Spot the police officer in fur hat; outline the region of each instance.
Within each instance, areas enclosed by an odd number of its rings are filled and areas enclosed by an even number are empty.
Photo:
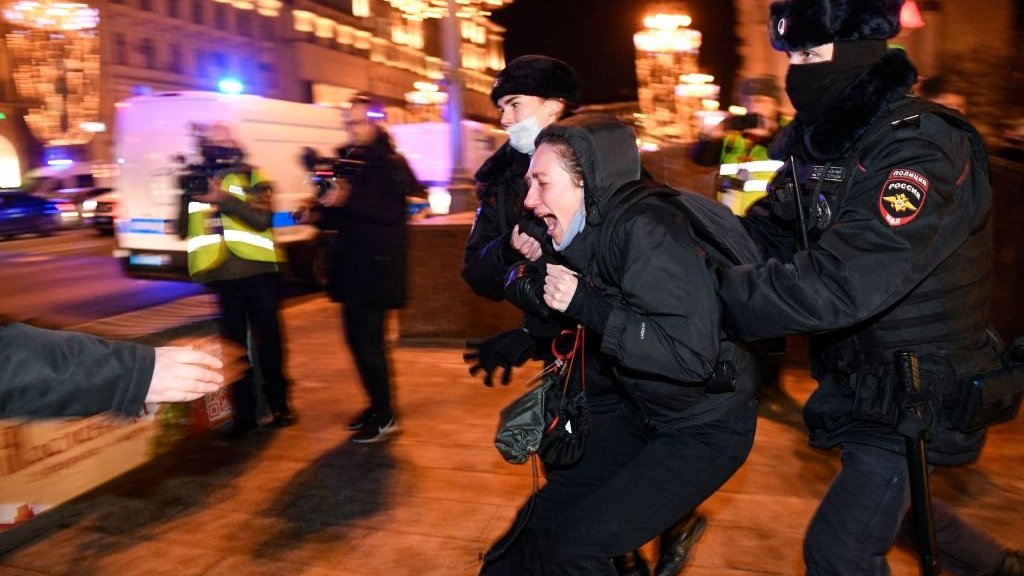
[[[986,154],[979,133],[957,112],[909,95],[917,72],[902,50],[887,48],[886,40],[898,34],[902,0],[791,0],[774,2],[769,10],[772,46],[790,56],[785,86],[797,116],[774,140],[771,155],[786,162],[769,186],[769,195],[752,208],[745,222],[770,257],[765,263],[722,271],[720,288],[726,329],[736,338],[759,339],[798,333],[811,333],[812,372],[819,384],[804,408],[812,446],[828,449],[838,447],[842,466],[811,521],[803,550],[808,575],[887,574],[886,551],[907,529],[904,522],[910,504],[904,436],[898,428],[905,415],[894,382],[893,355],[898,349],[915,352],[920,368],[930,464],[957,466],[978,457],[986,429],[970,430],[958,425],[954,416],[961,403],[961,390],[971,376],[1000,366],[1000,346],[987,317],[991,277],[991,188]],[[1024,574],[1022,554],[1008,551],[961,520],[948,506],[936,500],[934,508],[941,565],[948,574]]]

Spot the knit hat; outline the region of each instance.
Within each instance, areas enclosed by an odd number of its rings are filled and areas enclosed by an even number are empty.
[[[568,109],[573,110],[582,104],[580,85],[574,70],[567,64],[560,60],[541,55],[526,55],[513,59],[497,76],[490,95],[495,105],[500,98],[509,95],[525,95],[564,100]]]
[[[900,13],[904,0],[786,0],[772,3],[770,7],[770,36],[773,47],[780,51],[798,51],[837,41],[874,39],[885,40],[893,37],[900,32]]]

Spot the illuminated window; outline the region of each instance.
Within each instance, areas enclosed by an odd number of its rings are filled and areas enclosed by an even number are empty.
[[[371,15],[370,10],[370,5],[369,0],[352,0],[352,12],[354,16],[361,17],[368,17]]]
[[[121,33],[114,33],[115,55],[115,60],[118,65],[129,65],[129,60],[127,46],[127,41],[125,35]]]
[[[175,73],[183,73],[182,64],[182,60],[183,58],[181,45],[173,44],[170,46],[168,70]]]
[[[214,5],[214,9],[215,27],[219,30],[226,31],[228,28],[228,5],[218,3]]]
[[[241,10],[236,13],[237,20],[236,25],[238,34],[247,37],[251,37],[253,33],[253,21],[252,23],[253,14],[251,11]]]
[[[260,19],[261,35],[264,40],[269,41],[275,40],[276,36],[276,32],[275,28],[276,20],[271,17],[262,17]]]
[[[153,38],[144,38],[139,42],[138,51],[143,57],[145,69],[156,69],[156,47]]]
[[[205,23],[205,19],[204,8],[205,0],[191,0],[191,18],[193,23],[201,25]]]

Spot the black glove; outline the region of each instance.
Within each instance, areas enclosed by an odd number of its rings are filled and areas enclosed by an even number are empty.
[[[498,368],[504,369],[501,379],[501,385],[508,385],[511,377],[511,367],[519,366],[531,358],[536,346],[536,342],[532,336],[521,328],[504,332],[481,341],[467,341],[467,347],[471,349],[463,355],[465,361],[473,363],[468,369],[472,376],[476,376],[481,370],[485,372],[484,379],[484,384],[489,387],[493,386],[493,377]]]
[[[551,310],[543,301],[544,281],[544,274],[531,262],[524,260],[517,263],[511,267],[506,277],[505,296],[508,301],[527,313],[543,319],[550,316]]]

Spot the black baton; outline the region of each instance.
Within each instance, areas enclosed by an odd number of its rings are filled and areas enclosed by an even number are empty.
[[[915,541],[920,561],[920,573],[924,576],[932,576],[940,574],[937,542],[930,493],[927,460],[924,435],[927,428],[924,411],[918,402],[914,401],[909,403],[906,417],[917,420],[917,425],[908,428],[914,432],[905,437],[913,520],[915,531]],[[915,399],[921,391],[917,358],[913,351],[901,350],[894,353],[897,381],[908,398]]]

